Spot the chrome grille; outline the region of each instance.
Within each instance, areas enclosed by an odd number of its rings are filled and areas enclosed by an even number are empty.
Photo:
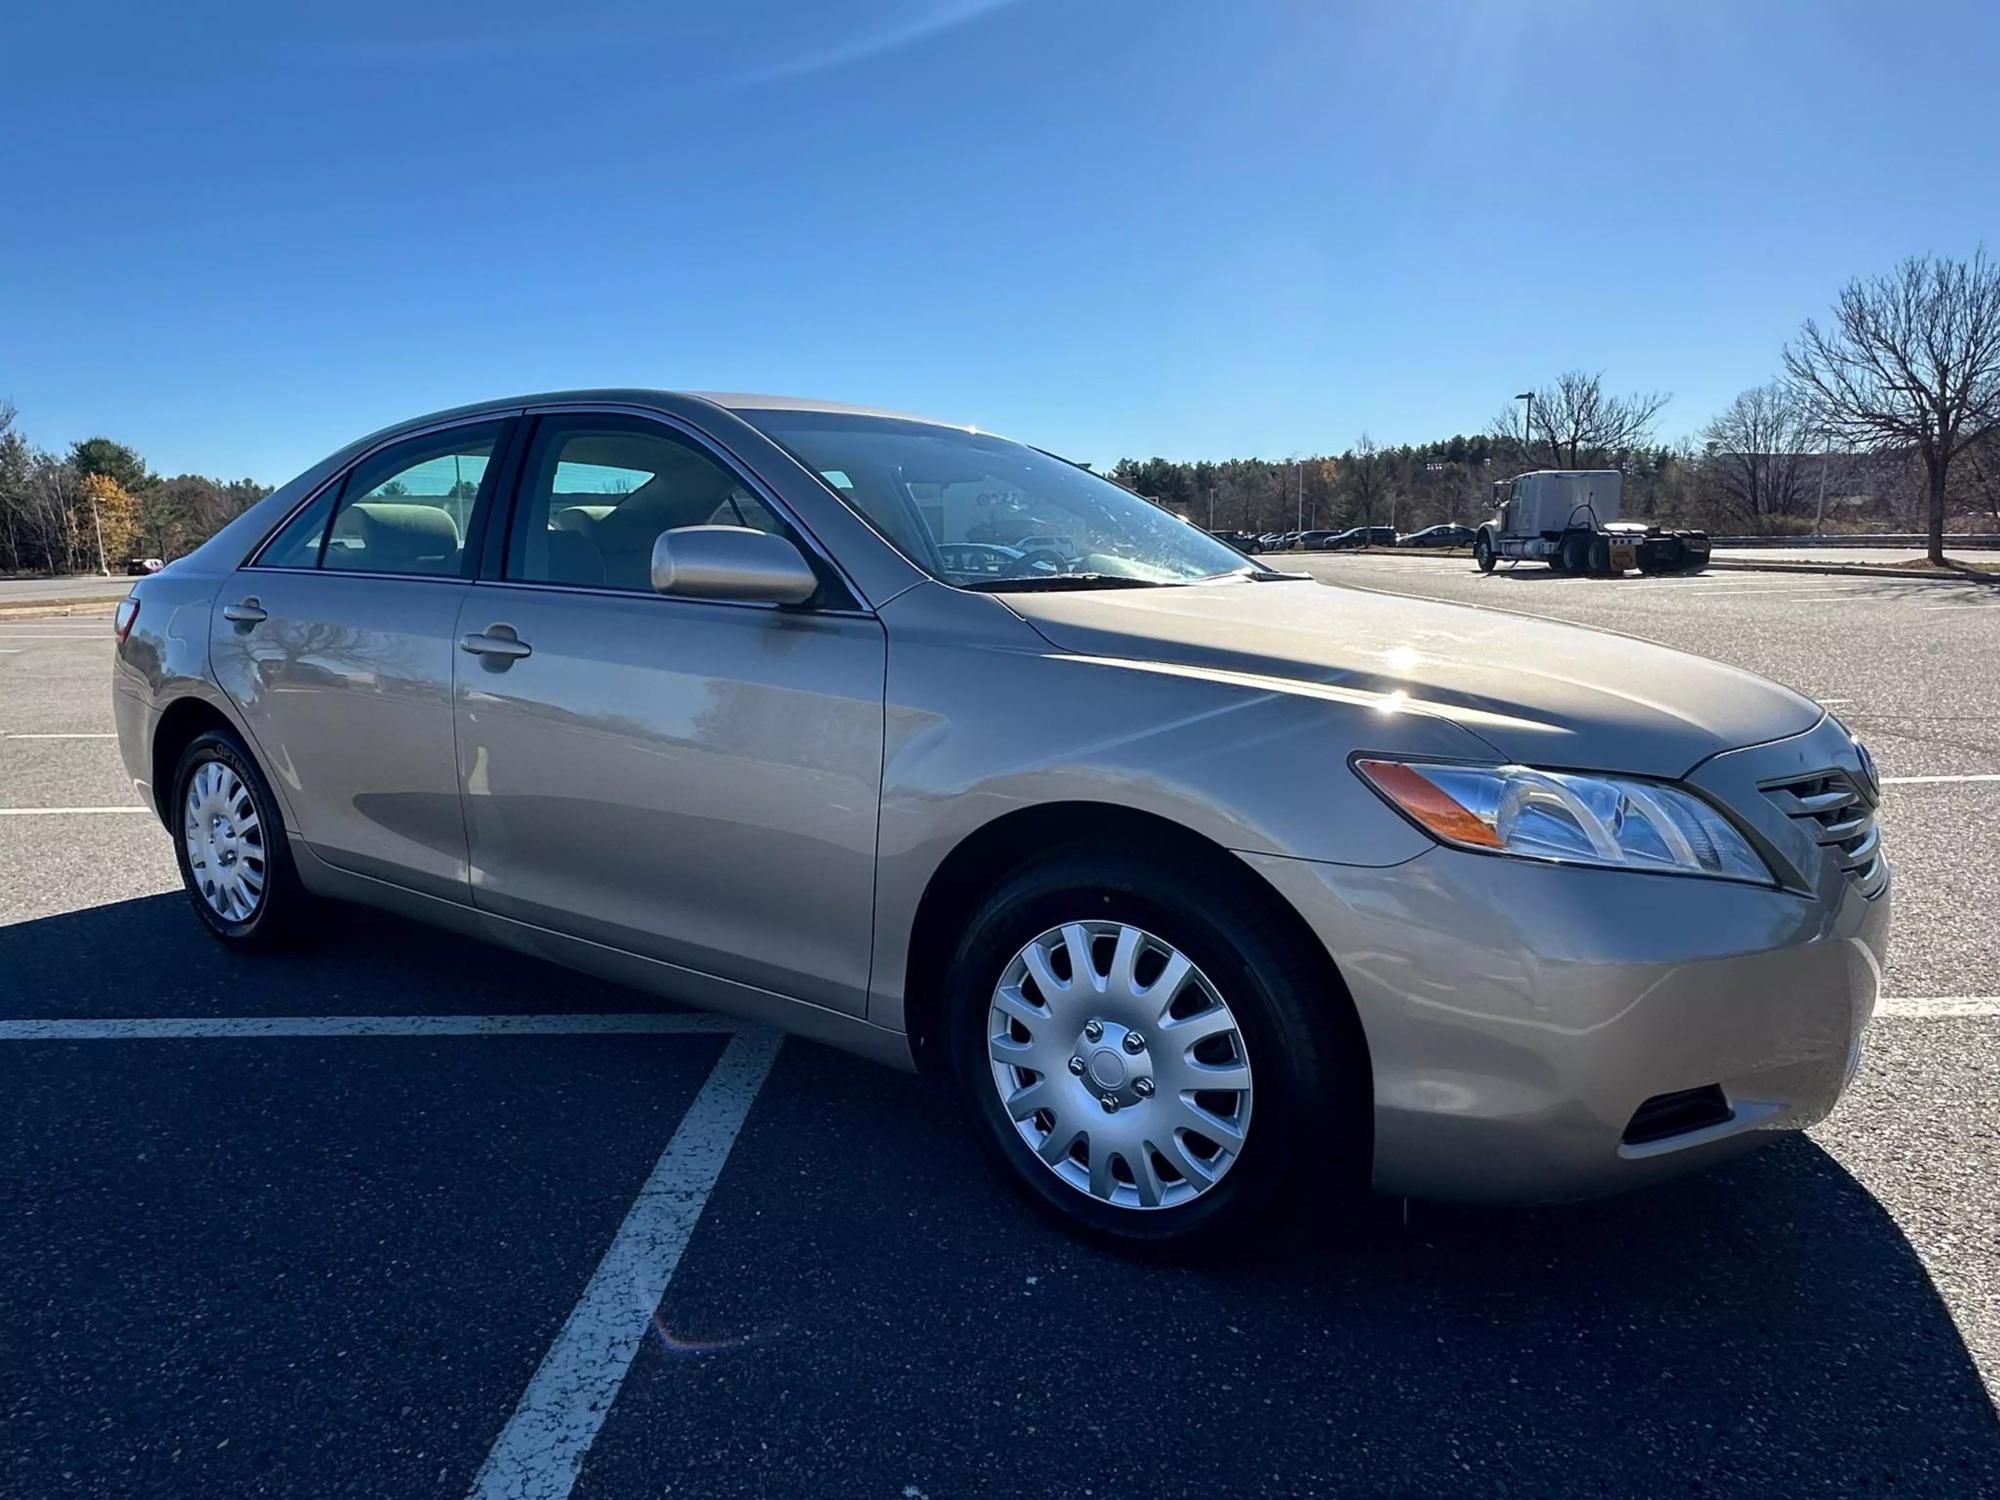
[[[1845,872],[1867,897],[1877,894],[1887,882],[1887,867],[1880,851],[1875,809],[1861,785],[1845,770],[1837,769],[1766,785],[1764,790],[1789,817],[1808,828],[1817,843],[1834,854]]]

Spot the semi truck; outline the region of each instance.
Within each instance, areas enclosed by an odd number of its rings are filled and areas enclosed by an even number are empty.
[[[1540,560],[1556,571],[1614,577],[1633,567],[1646,574],[1696,572],[1708,565],[1711,549],[1708,533],[1621,520],[1622,474],[1615,470],[1539,470],[1494,483],[1494,514],[1478,529],[1472,553],[1481,572],[1491,572],[1500,561]]]

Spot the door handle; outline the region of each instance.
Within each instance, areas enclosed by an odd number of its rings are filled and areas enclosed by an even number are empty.
[[[503,665],[509,661],[531,655],[531,647],[516,636],[511,627],[496,624],[483,633],[468,633],[461,638],[460,647],[465,652],[494,660],[492,664]]]
[[[256,597],[252,596],[244,599],[238,603],[225,606],[221,611],[224,619],[234,623],[255,625],[268,619],[268,612],[262,608]]]

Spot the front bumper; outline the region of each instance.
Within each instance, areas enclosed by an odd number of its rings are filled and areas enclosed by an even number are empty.
[[[1552,1202],[1615,1192],[1728,1155],[1824,1118],[1852,1076],[1886,952],[1890,887],[1867,899],[1834,867],[1811,894],[1705,879],[1549,865],[1438,848],[1395,868],[1356,868],[1258,855],[1241,856],[1293,904],[1331,952],[1355,1004],[1368,1045],[1374,1080],[1373,1180],[1381,1191],[1469,1201]],[[1634,1146],[1623,1139],[1637,1109],[1653,1096],[1719,1084],[1732,1113],[1728,1120]]]

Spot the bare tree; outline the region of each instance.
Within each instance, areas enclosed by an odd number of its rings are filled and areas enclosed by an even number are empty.
[[[0,568],[10,572],[20,570],[24,565],[22,532],[26,519],[28,479],[32,456],[26,440],[15,428],[17,409],[10,400],[0,400],[0,539],[5,545],[4,557],[0,557]]]
[[[1374,523],[1377,507],[1386,501],[1392,477],[1390,462],[1370,436],[1364,431],[1351,451],[1341,457],[1338,478],[1345,495],[1344,518],[1351,524],[1370,525]]]
[[[1793,385],[1836,439],[1877,450],[1913,450],[1922,458],[1927,482],[1928,555],[1933,564],[1942,565],[1947,491],[1953,460],[2000,426],[2000,269],[1981,248],[1969,261],[1911,256],[1889,275],[1850,282],[1839,294],[1830,328],[1809,319],[1783,356]]]
[[[1807,508],[1817,470],[1806,451],[1817,434],[1808,410],[1786,384],[1773,382],[1743,391],[1703,429],[1702,475],[1753,523],[1774,516],[1797,514]]]
[[[1670,398],[1664,393],[1635,393],[1620,397],[1605,394],[1602,374],[1573,369],[1535,391],[1527,413],[1509,406],[1494,420],[1493,437],[1514,444],[1526,452],[1546,451],[1553,467],[1573,469],[1614,462],[1623,454],[1650,441],[1655,420]]]

